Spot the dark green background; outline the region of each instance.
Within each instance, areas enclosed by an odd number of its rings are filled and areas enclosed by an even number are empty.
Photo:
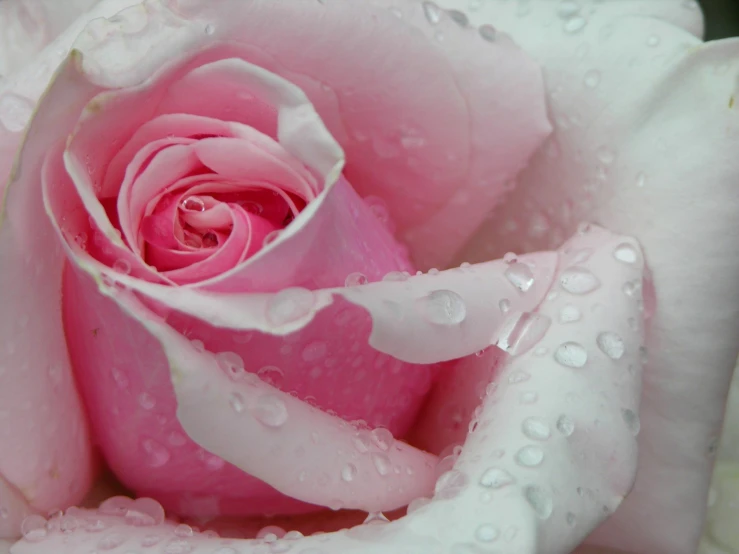
[[[706,38],[710,40],[732,36],[739,36],[739,0],[699,0],[706,17]]]

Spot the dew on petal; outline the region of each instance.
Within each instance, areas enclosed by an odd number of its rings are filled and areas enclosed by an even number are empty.
[[[142,442],[142,447],[146,455],[146,461],[149,466],[155,468],[165,466],[169,461],[171,456],[167,448],[163,445],[152,439],[144,439]]]
[[[451,326],[461,324],[466,317],[466,306],[464,301],[460,295],[455,292],[447,290],[437,290],[420,299],[421,306],[426,319],[430,322],[437,325]]]
[[[38,542],[44,539],[47,535],[47,520],[39,515],[30,515],[23,520],[21,524],[21,532],[25,540],[29,542]]]
[[[266,312],[266,317],[269,323],[275,326],[281,326],[298,320],[310,314],[315,304],[315,296],[313,292],[307,289],[298,287],[293,287],[281,291],[273,295],[267,303]]]
[[[238,413],[242,413],[245,408],[245,400],[242,394],[238,392],[235,392],[230,395],[229,399],[229,403],[234,412]]]
[[[533,440],[547,440],[551,435],[551,430],[549,424],[543,419],[535,417],[529,417],[524,420],[522,424],[522,430],[525,436]]]
[[[563,414],[558,417],[556,424],[556,427],[559,432],[566,437],[570,436],[574,433],[575,429],[575,424],[569,416]]]
[[[370,436],[372,441],[375,445],[378,448],[382,451],[388,451],[393,444],[395,440],[392,434],[388,429],[384,428],[377,428],[370,431]]]
[[[103,515],[123,516],[134,506],[134,500],[125,496],[116,496],[107,499],[100,504],[97,511]]]
[[[514,477],[507,471],[501,468],[495,467],[490,467],[482,475],[479,482],[481,486],[493,489],[500,489],[515,482]]]
[[[628,428],[631,433],[635,436],[639,434],[640,430],[640,422],[639,417],[633,410],[629,409],[621,409],[622,417]]]
[[[367,276],[360,272],[353,272],[348,275],[345,280],[345,286],[350,287],[362,285],[367,284],[368,282]]]
[[[456,497],[467,485],[469,480],[466,474],[458,470],[453,469],[446,472],[439,477],[435,485],[435,498],[448,499]]]
[[[232,377],[238,377],[244,374],[244,361],[236,352],[226,351],[216,354],[216,360],[219,367],[222,370],[228,375]]]
[[[442,14],[442,10],[438,5],[433,2],[429,1],[424,1],[422,4],[424,15],[427,21],[433,25],[437,25],[441,20]]]
[[[515,461],[520,465],[524,467],[537,467],[544,461],[544,452],[540,447],[533,445],[527,445],[518,450],[514,457]]]
[[[542,487],[535,485],[529,485],[524,488],[524,497],[539,518],[546,520],[550,517],[553,511],[553,500],[551,495]]]
[[[514,262],[509,265],[505,272],[505,275],[509,282],[517,289],[522,292],[527,292],[533,285],[535,280],[531,268],[526,264],[518,262]]]
[[[560,323],[570,323],[579,321],[581,319],[582,315],[579,309],[572,305],[565,305],[560,311],[559,315],[559,319]]]
[[[625,352],[625,345],[623,339],[618,334],[611,332],[603,332],[598,334],[596,341],[598,348],[611,359],[618,360],[622,358]]]
[[[497,30],[492,25],[488,24],[483,24],[478,28],[478,32],[480,36],[484,40],[488,42],[495,42],[497,35]]]
[[[512,355],[520,355],[526,352],[541,340],[551,325],[551,319],[544,314],[527,312],[517,312],[506,318],[499,330],[495,345],[502,350]]]
[[[249,409],[254,418],[267,427],[274,428],[280,428],[288,421],[288,413],[286,405],[278,396],[271,394],[263,394],[257,400],[254,406]]]
[[[585,268],[575,266],[567,269],[563,272],[560,278],[560,284],[564,290],[572,294],[580,295],[587,294],[597,289],[600,285],[599,279],[589,270]]]
[[[390,460],[386,454],[382,453],[372,453],[372,461],[375,468],[378,474],[382,476],[386,476],[390,472],[391,466]]]
[[[563,366],[574,368],[580,368],[584,367],[588,359],[587,352],[583,346],[575,342],[565,342],[558,347],[554,354],[554,359]]]
[[[350,463],[346,463],[348,464],[344,465],[341,471],[341,477],[343,481],[348,482],[352,482],[356,477],[358,471],[356,465]]]
[[[492,525],[488,524],[483,524],[476,529],[475,536],[480,542],[490,543],[495,541],[499,538],[500,534],[499,530]]]
[[[627,264],[633,264],[637,262],[639,256],[635,247],[628,243],[623,243],[618,245],[615,249],[613,253],[614,256],[617,260]]]
[[[284,379],[284,372],[278,366],[269,365],[268,366],[264,366],[259,369],[256,374],[259,379],[268,384],[277,388],[280,387]],[[283,347],[290,345],[283,345]]]

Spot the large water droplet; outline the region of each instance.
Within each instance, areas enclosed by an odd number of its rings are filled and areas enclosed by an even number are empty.
[[[293,287],[281,291],[273,295],[269,300],[266,307],[266,317],[269,323],[275,326],[281,326],[298,320],[308,315],[311,311],[315,304],[315,296],[313,292],[307,289],[299,287]]]
[[[133,526],[142,527],[159,525],[165,521],[165,512],[162,506],[156,500],[149,498],[138,498],[125,513],[125,519],[126,523]]]
[[[186,211],[197,212],[205,212],[206,208],[205,202],[200,197],[194,196],[185,198],[180,205],[181,209]]]
[[[554,354],[554,359],[563,366],[574,368],[583,368],[587,361],[587,352],[583,346],[575,342],[565,342],[558,347]]]
[[[376,428],[371,431],[370,436],[373,443],[382,451],[388,451],[393,444],[395,440],[392,434],[388,429],[384,428]]]
[[[557,420],[556,425],[557,429],[560,433],[566,437],[570,436],[574,433],[575,429],[575,425],[573,421],[568,415],[562,414]]]
[[[345,280],[345,286],[349,287],[358,286],[362,285],[367,284],[368,280],[364,274],[360,272],[353,272],[348,275]]]
[[[481,477],[479,482],[481,486],[494,489],[500,489],[515,482],[514,478],[510,473],[503,469],[495,467],[491,467],[484,472]]]
[[[420,299],[421,307],[424,314],[428,321],[434,324],[450,326],[459,324],[463,322],[466,316],[466,306],[462,297],[453,291],[445,290],[437,290]]]
[[[7,93],[0,96],[0,122],[9,132],[18,132],[23,131],[30,119],[33,111],[33,106],[29,99],[23,97],[13,93]]]
[[[547,440],[551,435],[551,430],[549,424],[543,419],[535,417],[529,417],[524,420],[522,424],[522,432],[529,438],[535,440]]]
[[[560,277],[560,284],[564,290],[572,294],[580,295],[589,293],[597,289],[600,285],[599,279],[589,270],[585,268],[575,266],[565,270]]]
[[[548,519],[551,515],[553,511],[553,500],[550,494],[542,487],[535,485],[529,485],[524,488],[524,495],[528,503],[532,507],[539,518],[544,519]]]
[[[621,243],[615,248],[614,252],[614,256],[617,260],[627,264],[632,264],[636,263],[638,259],[638,255],[637,251],[631,244],[627,243]]]
[[[258,398],[255,404],[250,410],[252,414],[259,422],[268,427],[273,428],[278,428],[285,424],[288,418],[288,413],[286,405],[278,396],[271,394],[264,394]]]
[[[518,464],[525,467],[535,467],[540,465],[544,459],[544,452],[540,447],[533,445],[527,445],[518,450],[514,457]]]
[[[542,339],[551,324],[551,319],[547,316],[539,313],[519,312],[508,317],[498,331],[498,335],[495,345],[502,350],[512,355],[519,355],[526,352]]]
[[[509,265],[505,272],[505,276],[511,284],[521,292],[525,292],[529,290],[534,283],[534,276],[530,267],[524,263],[514,262]]]
[[[235,352],[226,351],[216,354],[216,360],[219,367],[222,370],[228,375],[233,378],[237,378],[243,376],[244,372],[244,363],[242,358]]]
[[[598,335],[596,341],[599,349],[609,357],[614,360],[618,360],[621,359],[625,352],[625,347],[623,339],[615,333],[611,332],[603,332]]]

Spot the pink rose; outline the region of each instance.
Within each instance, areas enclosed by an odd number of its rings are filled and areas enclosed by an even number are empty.
[[[0,221],[0,536],[16,540],[12,553],[162,552],[169,553],[567,553],[584,541],[629,552],[687,554],[697,545],[727,386],[739,344],[739,259],[735,254],[738,121],[733,103],[739,42],[700,43],[700,12],[678,1],[473,3],[384,0],[102,0],[20,70],[17,55],[0,56],[6,76],[0,83],[0,174],[9,175]],[[116,496],[88,509],[77,508],[98,476],[102,461],[138,500]],[[59,4],[35,5],[43,30],[24,57],[58,32],[48,21],[68,21],[80,4],[59,12]],[[26,13],[13,1],[0,4],[14,34],[33,38],[39,27],[20,26]]]

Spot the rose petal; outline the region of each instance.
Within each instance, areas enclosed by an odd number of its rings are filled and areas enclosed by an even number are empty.
[[[700,535],[717,439],[722,423],[726,393],[739,346],[739,290],[739,261],[736,254],[739,167],[735,159],[739,144],[736,109],[739,42],[733,39],[704,44],[687,32],[660,20],[675,22],[697,33],[702,20],[695,4],[675,2],[580,3],[585,25],[574,33],[565,24],[551,25],[554,5],[544,0],[531,3],[526,18],[516,18],[515,5],[493,2],[471,16],[476,23],[508,22],[515,39],[545,65],[552,119],[558,122],[556,133],[523,172],[504,212],[494,214],[461,258],[473,261],[500,254],[503,247],[525,251],[556,243],[582,219],[593,220],[638,237],[649,260],[659,301],[648,343],[651,358],[645,376],[642,445],[638,478],[634,490],[621,508],[593,537],[593,542],[632,552],[694,553]]]

